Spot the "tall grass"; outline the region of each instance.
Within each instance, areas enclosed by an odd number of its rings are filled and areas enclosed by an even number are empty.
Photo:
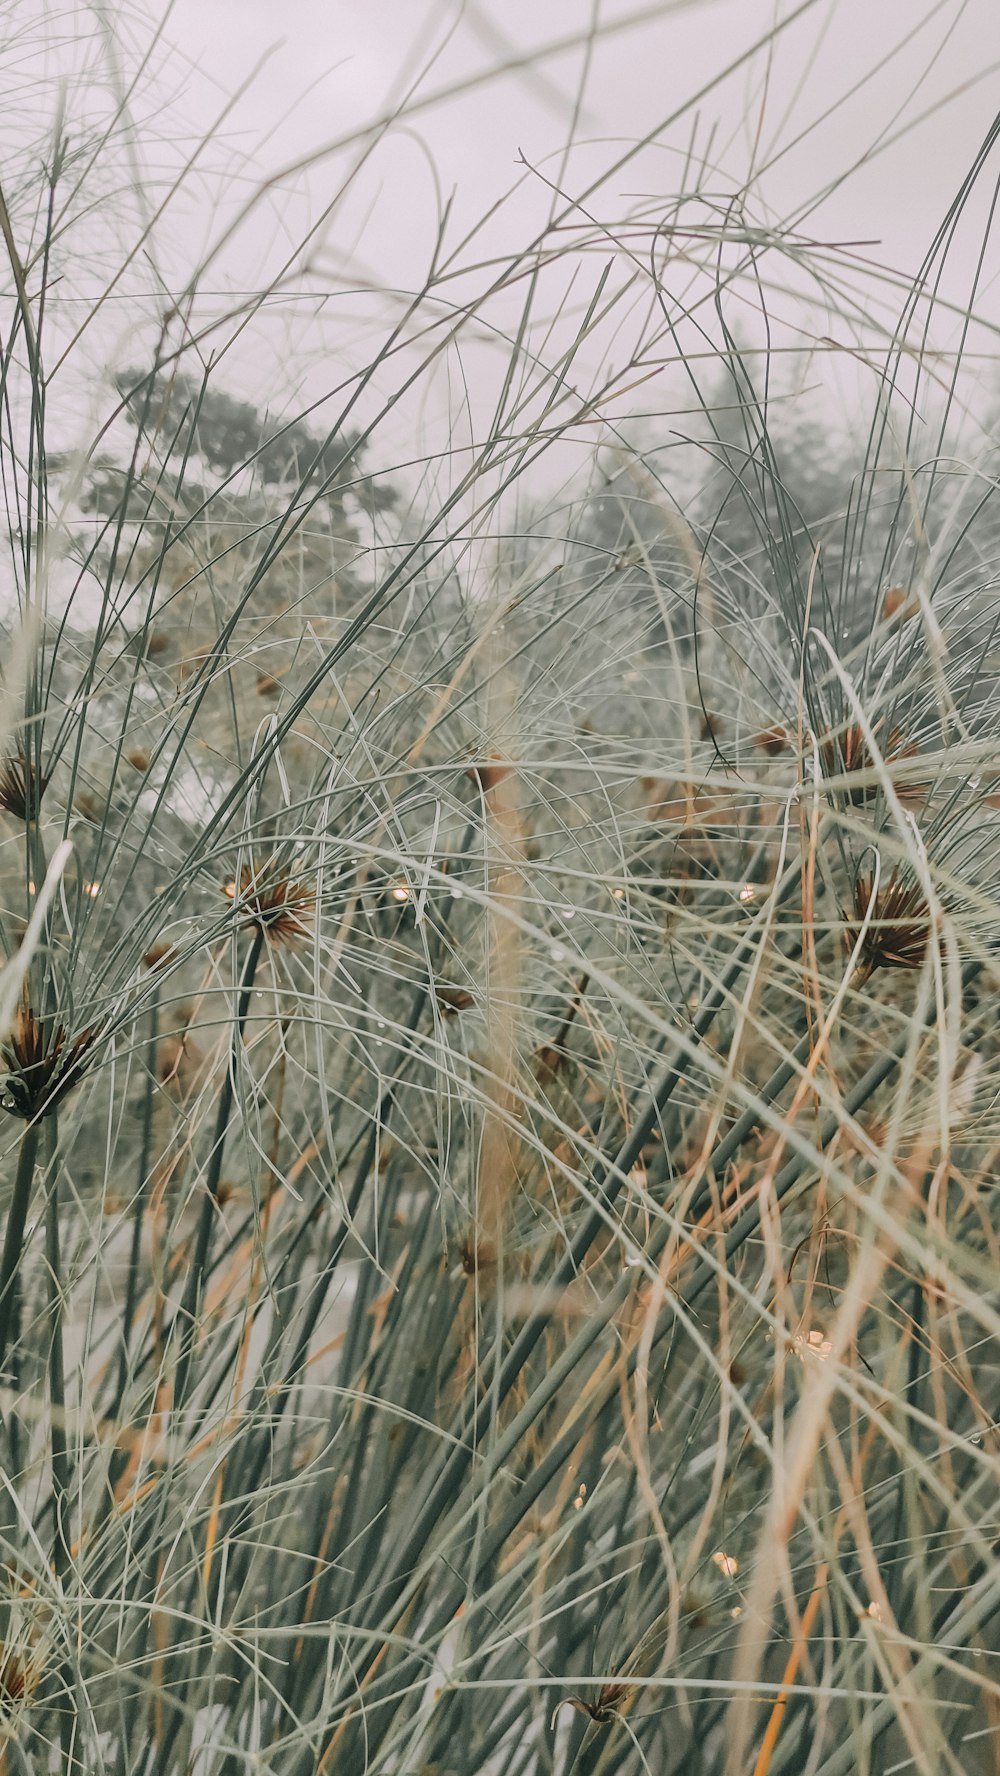
[[[982,385],[962,377],[985,261],[959,313],[939,292],[948,253],[997,167],[992,131],[911,286],[807,234],[804,215],[763,227],[694,137],[671,196],[602,216],[639,144],[569,197],[566,167],[543,229],[507,260],[443,227],[425,284],[396,305],[367,359],[307,404],[241,400],[231,371],[269,291],[205,319],[198,283],[143,305],[140,274],[183,178],[158,208],[144,197],[126,68],[113,57],[112,102],[97,122],[72,85],[3,174],[2,468],[9,540],[1,803],[4,1235],[0,1247],[0,1759],[5,1772],[540,1774],[957,1771],[997,1769],[998,1104],[995,941],[1000,863],[995,451],[968,449]],[[824,362],[825,341],[863,358],[868,430],[828,434],[785,418],[786,397]],[[498,346],[447,439],[395,460],[390,443],[488,336]],[[97,421],[80,444],[81,387],[114,292],[127,289],[141,324],[107,380],[86,383]],[[794,298],[804,362],[787,370],[780,318]],[[757,47],[765,56],[810,7],[798,8]],[[930,352],[937,325],[958,332],[950,357]],[[670,412],[640,414],[654,375]],[[663,123],[683,129],[714,84]],[[122,238],[93,257],[105,214]]]

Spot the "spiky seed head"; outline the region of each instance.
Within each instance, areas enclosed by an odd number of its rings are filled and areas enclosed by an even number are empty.
[[[0,1645],[0,1716],[8,1716],[30,1701],[36,1689],[41,1672],[41,1660],[26,1647],[17,1648]]]
[[[880,968],[919,969],[925,957],[932,927],[931,915],[922,891],[916,883],[906,883],[894,870],[888,881],[875,892],[872,878],[860,877],[855,884],[853,896],[853,913],[845,919],[845,945],[853,951],[863,931],[858,966],[866,978]],[[866,930],[863,923],[871,914]]]
[[[574,1695],[566,1698],[564,1702],[586,1716],[596,1725],[606,1725],[620,1717],[635,1693],[634,1686],[624,1683],[610,1683],[603,1686],[593,1702]]]
[[[247,914],[247,922],[260,928],[269,942],[291,944],[310,935],[311,919],[315,909],[315,893],[303,880],[272,857],[242,867],[238,882],[234,879],[224,884],[223,893]]]
[[[0,764],[0,807],[14,819],[37,822],[43,796],[50,777],[39,772],[32,761],[22,752],[6,756]]]
[[[848,785],[841,792],[852,805],[860,806],[874,799],[878,789],[873,756],[860,723],[853,723],[836,733],[827,735],[820,743],[820,752],[826,774],[831,777],[850,777],[855,774],[865,773],[866,781]],[[915,756],[917,747],[905,743],[901,730],[896,726],[890,730],[884,743],[878,742],[881,754],[886,763],[902,758]],[[881,720],[872,726],[876,739],[883,724]]]
[[[62,1022],[43,1025],[32,1008],[26,982],[10,1033],[0,1045],[0,1064],[6,1073],[0,1104],[10,1113],[28,1121],[49,1115],[80,1082],[91,1063],[101,1032],[98,1026],[92,1024],[71,1037]]]

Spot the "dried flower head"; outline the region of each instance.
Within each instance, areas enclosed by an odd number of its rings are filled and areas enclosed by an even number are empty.
[[[617,1682],[603,1685],[594,1702],[575,1696],[566,1697],[563,1702],[586,1716],[596,1725],[606,1725],[619,1718],[635,1694],[634,1686],[625,1683]]]
[[[107,810],[107,804],[100,799],[96,794],[88,790],[81,790],[75,797],[74,806],[77,812],[85,819],[96,824],[103,818]]]
[[[247,922],[257,926],[272,943],[293,943],[308,936],[311,928],[310,921],[315,908],[315,893],[303,880],[272,856],[252,865],[243,865],[238,884],[234,879],[226,883],[223,890],[226,896],[247,913]]]
[[[160,942],[152,945],[142,958],[143,964],[150,971],[167,965],[177,955],[177,946],[166,942]]]
[[[33,1656],[28,1647],[19,1648],[0,1646],[0,1716],[9,1716],[20,1706],[29,1702],[36,1689],[41,1672],[41,1662],[37,1656]]]
[[[475,783],[485,794],[497,787],[509,775],[512,768],[511,764],[497,755],[491,755],[488,759],[470,766],[465,775]]]
[[[22,752],[7,755],[0,763],[0,808],[17,820],[37,821],[43,796],[50,777],[39,772],[33,761]]]
[[[898,615],[904,620],[918,614],[920,602],[903,587],[896,586],[887,590],[884,597],[882,610],[884,619],[890,620]]]
[[[853,914],[845,919],[845,945],[852,951],[864,931],[859,957],[859,967],[866,977],[879,968],[914,969],[921,965],[925,956],[932,926],[931,916],[921,889],[914,883],[905,884],[894,870],[888,881],[875,892],[873,881],[867,877],[859,877],[853,889]],[[866,930],[863,923],[871,914]]]
[[[460,1258],[462,1270],[466,1276],[472,1277],[495,1267],[497,1261],[495,1248],[490,1241],[477,1241],[471,1229],[463,1238],[460,1250]]]
[[[755,734],[754,744],[770,757],[777,757],[789,747],[789,737],[785,728],[779,724],[775,724]]]
[[[474,998],[472,994],[464,989],[442,985],[435,988],[435,995],[440,1011],[446,1015],[454,1015],[470,1008],[474,1003]]]
[[[137,772],[144,773],[148,771],[150,763],[150,754],[146,748],[134,748],[126,754],[127,760]]]
[[[832,778],[864,773],[865,781],[846,786],[842,791],[852,805],[860,806],[874,799],[878,789],[874,759],[861,725],[855,722],[835,734],[828,735],[820,742],[820,752],[826,774]],[[896,726],[889,731],[884,745],[879,741],[880,752],[886,763],[905,757],[915,756],[917,747],[904,743],[901,730]],[[880,719],[872,726],[876,738],[883,723]]]
[[[182,1034],[166,1036],[157,1044],[155,1061],[157,1078],[162,1086],[182,1099],[195,1093],[204,1081],[210,1066],[210,1059],[185,1029]]]
[[[0,1045],[0,1063],[7,1075],[0,1098],[0,1107],[28,1121],[50,1114],[81,1080],[93,1058],[93,1051],[101,1033],[99,1026],[91,1025],[70,1038],[63,1023],[41,1022],[32,1008],[25,983],[11,1032]]]

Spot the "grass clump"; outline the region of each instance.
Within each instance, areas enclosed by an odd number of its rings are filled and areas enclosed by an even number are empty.
[[[202,265],[165,306],[142,289],[132,212],[99,185],[133,131],[115,87],[103,122],[71,87],[0,192],[7,270],[0,449],[9,522],[0,817],[2,1240],[0,1278],[0,1760],[6,1770],[439,1776],[991,1769],[997,1565],[996,927],[1000,849],[995,464],[966,455],[960,351],[944,393],[916,344],[936,323],[935,281],[991,152],[988,142],[910,289],[803,234],[801,216],[763,229],[738,191],[720,208],[716,168],[696,128],[675,193],[608,222],[600,206],[638,148],[554,206],[542,231],[506,260],[443,227],[424,286],[380,311],[377,344],[312,400],[239,398],[239,350],[274,288],[205,317]],[[808,370],[836,322],[859,324],[859,277],[879,376],[868,435],[821,439],[781,417],[776,311],[791,291]],[[468,437],[450,407],[444,441],[418,429],[441,363],[457,373],[485,331],[505,355]],[[95,393],[100,420],[80,444],[80,364],[120,283],[143,321]],[[621,405],[659,365],[683,435]],[[109,241],[85,323],[68,300],[107,206]],[[675,303],[670,242],[682,235],[691,290]],[[401,411],[420,447],[394,460]],[[980,326],[974,291],[962,315],[963,343]]]

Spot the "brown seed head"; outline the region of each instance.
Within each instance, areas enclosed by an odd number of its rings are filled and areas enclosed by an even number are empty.
[[[775,724],[757,734],[754,738],[754,744],[769,756],[774,757],[779,755],[789,747],[789,737],[785,728],[779,724]]]
[[[884,619],[890,620],[898,615],[904,620],[916,614],[919,608],[918,601],[903,587],[897,586],[887,590],[883,602],[882,612]]]
[[[150,760],[149,752],[143,748],[135,748],[128,752],[126,756],[129,763],[140,773],[148,771]]]
[[[446,1015],[454,1015],[471,1007],[474,1003],[474,998],[471,993],[461,988],[445,986],[438,986],[435,991],[435,996],[440,1010]]]
[[[311,917],[315,908],[315,892],[273,857],[241,868],[239,886],[234,879],[226,883],[223,890],[226,896],[246,912],[248,922],[263,930],[271,943],[292,943],[309,935]]]
[[[576,1696],[565,1697],[565,1702],[579,1712],[588,1716],[597,1725],[607,1725],[621,1715],[634,1695],[634,1686],[624,1683],[610,1683],[601,1687],[595,1702]]]
[[[19,1705],[29,1702],[37,1686],[41,1668],[39,1661],[31,1656],[27,1648],[9,1648],[0,1646],[0,1715],[10,1715]]]
[[[496,1266],[496,1250],[490,1241],[477,1241],[470,1230],[463,1239],[460,1254],[462,1268],[466,1276],[471,1277]]]
[[[11,1032],[0,1045],[0,1065],[8,1074],[0,1098],[0,1105],[10,1113],[28,1121],[45,1116],[55,1109],[83,1077],[93,1057],[93,1051],[101,1033],[98,1026],[89,1026],[70,1038],[63,1023],[44,1026],[31,1008],[26,982]]]
[[[204,1080],[209,1064],[208,1058],[186,1029],[181,1035],[168,1035],[160,1040],[156,1049],[156,1073],[160,1084],[181,1098],[192,1095]]]
[[[488,760],[471,765],[466,772],[466,776],[475,783],[485,794],[497,787],[510,773],[512,766],[497,755],[492,755]]]
[[[164,966],[172,960],[177,952],[176,945],[162,942],[153,945],[142,958],[144,967],[151,970]]]
[[[49,780],[48,776],[38,772],[33,762],[21,752],[7,756],[0,764],[0,808],[17,820],[37,821],[43,796]]]
[[[855,883],[853,914],[845,919],[845,946],[852,950],[857,943],[870,910],[871,917],[861,945],[859,967],[866,979],[879,968],[912,969],[920,967],[926,953],[931,930],[931,916],[921,889],[914,883],[906,884],[894,870],[888,881],[878,889],[872,906],[873,881],[864,876]]]
[[[275,696],[280,693],[281,687],[279,679],[270,673],[258,671],[256,677],[256,689],[258,696],[265,697]]]
[[[855,773],[866,775],[867,781],[847,786],[842,792],[852,805],[859,806],[873,800],[878,790],[873,757],[862,728],[856,722],[835,734],[827,735],[820,743],[820,752],[826,774],[832,777],[850,776]],[[903,743],[902,731],[896,726],[889,731],[885,744],[879,743],[881,754],[886,763],[905,757],[915,756],[918,748]],[[884,724],[880,721],[874,724],[873,732],[878,736],[878,729]]]

